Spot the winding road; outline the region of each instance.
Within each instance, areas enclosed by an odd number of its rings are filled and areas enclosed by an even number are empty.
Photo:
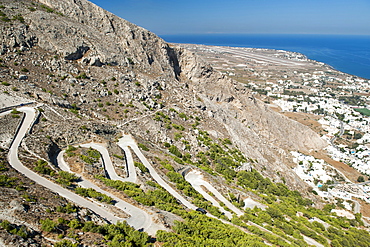
[[[127,145],[125,143],[125,136],[123,136],[123,137],[119,139],[118,144],[124,152],[126,157],[126,168],[128,176],[126,179],[127,181],[135,183],[137,182],[137,176],[135,168],[134,163],[131,152]]]
[[[186,174],[185,179],[187,181],[191,184],[193,188],[203,195],[204,198],[211,202],[215,206],[219,208],[221,212],[223,212],[229,219],[232,218],[232,214],[228,211],[227,211],[220,205],[218,201],[203,189],[202,186],[203,186],[208,190],[220,201],[225,204],[226,208],[227,207],[235,213],[238,217],[244,214],[241,210],[236,207],[229,201],[217,190],[210,184],[206,181],[203,179],[203,175],[198,171],[193,170]]]
[[[100,187],[89,181],[84,179],[81,174],[75,173],[76,175],[81,176],[81,181],[77,182],[81,187],[88,188],[92,188],[98,192],[103,193],[112,198],[116,201],[115,206],[130,215],[130,218],[126,219],[127,223],[136,229],[144,229],[148,233],[154,235],[157,230],[166,230],[161,224],[156,224],[152,216],[147,212],[129,203],[106,191],[100,188]],[[110,179],[115,180],[119,180],[123,182],[130,181],[136,181],[136,177],[135,167],[131,170],[131,174],[135,174],[135,175],[127,178],[122,178],[116,173],[109,154],[107,149],[102,144],[94,143],[87,143],[85,144],[76,145],[86,148],[91,148],[95,149],[101,153],[102,157],[103,163]],[[63,157],[65,152],[61,151],[58,155],[57,158],[58,165],[60,169],[68,172],[72,172],[71,171],[68,165],[65,161]]]
[[[104,166],[105,169],[108,174],[109,178],[113,180],[118,180],[124,182],[131,182],[136,183],[137,181],[137,177],[135,168],[134,164],[130,150],[126,147],[122,148],[122,143],[118,144],[124,151],[126,156],[126,165],[128,176],[127,178],[123,178],[117,174],[114,167],[112,162],[108,151],[104,144],[96,143],[88,143],[84,144],[80,144],[75,147],[80,146],[86,148],[91,148],[95,149],[100,152]],[[64,162],[63,155],[66,151],[62,151],[58,154],[57,159],[58,165],[59,165],[61,169],[69,169],[68,165]]]
[[[18,147],[35,119],[36,115],[35,109],[30,107],[23,107],[18,109],[25,114],[9,150],[8,157],[9,162],[12,167],[27,177],[39,184],[82,207],[88,208],[107,220],[113,223],[124,220],[111,213],[103,206],[88,200],[50,181],[34,172],[23,165],[18,158]],[[121,178],[116,174],[107,149],[101,144],[95,143],[81,144],[82,147],[90,147],[96,149],[101,153],[105,168],[110,178],[123,181],[136,181],[136,173],[129,147],[133,150],[140,160],[148,169],[153,179],[175,197],[180,202],[190,209],[195,210],[197,207],[188,201],[163,180],[142,153],[135,141],[130,135],[124,135],[119,141],[118,145],[125,151],[129,176],[126,178]],[[81,180],[79,185],[86,188],[92,188],[113,198],[116,202],[115,206],[132,216],[127,219],[128,224],[137,229],[143,228],[149,234],[154,235],[159,230],[165,230],[164,226],[154,222],[152,216],[143,210],[132,205],[109,193],[87,180]],[[202,189],[201,185],[205,186],[212,193],[230,209],[239,216],[244,213],[233,205],[225,198],[211,185],[202,179],[201,174],[197,174],[195,171],[191,171],[186,177],[189,182],[204,196],[212,202],[215,201],[207,192]],[[58,166],[65,171],[71,172],[69,167],[63,159],[63,150],[57,157]],[[268,230],[251,222],[248,224],[253,224],[266,231]],[[225,224],[233,225],[232,223],[222,220]],[[208,213],[208,216],[216,218]],[[230,212],[225,211],[227,213],[231,216]],[[204,194],[208,194],[207,198]]]
[[[25,114],[24,118],[18,131],[9,150],[8,156],[8,160],[11,166],[19,172],[40,185],[45,187],[80,206],[87,208],[93,211],[97,214],[109,221],[113,223],[124,220],[108,212],[106,208],[103,208],[96,204],[66,189],[56,184],[41,176],[29,169],[24,166],[20,161],[18,157],[18,148],[22,140],[26,134],[29,128],[32,124],[36,115],[35,109],[30,107],[22,107],[22,108],[17,109]]]
[[[197,207],[188,201],[181,195],[163,180],[161,177],[142,153],[140,149],[138,147],[134,139],[129,135],[124,135],[119,142],[121,146],[126,148],[130,147],[138,157],[145,167],[147,167],[153,179],[184,205],[188,208],[191,209],[195,210]]]

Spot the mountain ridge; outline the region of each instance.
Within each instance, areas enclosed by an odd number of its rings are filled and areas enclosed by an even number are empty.
[[[315,206],[322,207],[323,203],[312,193],[310,188],[290,169],[293,165],[291,151],[307,152],[324,149],[326,143],[311,129],[272,110],[244,85],[222,74],[191,51],[167,43],[154,34],[114,15],[85,0],[41,0],[34,2],[4,0],[4,13],[9,16],[21,15],[24,19],[1,23],[2,35],[2,55],[1,80],[12,85],[13,89],[6,92],[10,96],[18,96],[38,102],[39,114],[31,133],[27,134],[20,149],[20,158],[29,169],[37,169],[48,172],[45,176],[54,181],[61,179],[44,167],[60,172],[55,158],[61,150],[74,150],[67,152],[84,176],[101,185],[109,180],[104,173],[104,164],[95,157],[94,151],[81,147],[70,148],[75,145],[92,142],[105,143],[116,169],[122,174],[127,174],[122,165],[126,160],[125,154],[117,144],[123,133],[132,135],[148,160],[158,172],[161,177],[186,199],[208,207],[211,213],[225,219],[218,209],[201,198],[179,174],[188,169],[201,171],[208,182],[240,208],[243,200],[250,197],[257,198],[255,189],[247,189],[238,183],[250,172],[261,181],[261,186],[271,186],[278,191],[285,191],[286,195],[297,196],[294,192],[287,192],[285,185],[312,199]],[[129,201],[138,200],[137,205],[149,211],[156,206],[159,222],[173,226],[175,217],[194,217],[185,214],[186,209],[180,204],[168,211],[168,204],[157,204],[151,199],[152,193],[173,200],[162,187],[156,183],[140,161],[140,157],[133,156],[139,174],[138,185],[130,184],[131,195],[127,188],[123,193],[105,184],[106,188]],[[309,205],[308,200],[300,198],[298,205]],[[1,87],[4,91],[10,86],[3,83]],[[3,147],[5,151],[10,146],[4,142]],[[256,175],[257,170],[266,177]],[[72,185],[78,187],[75,180]],[[8,133],[3,138],[10,138]]]
[[[121,71],[135,78],[135,74],[145,72],[148,78],[163,78],[167,81],[166,86],[185,87],[183,92],[188,92],[181,97],[181,103],[191,107],[195,105],[207,110],[201,111],[215,120],[220,126],[224,125],[228,132],[226,136],[230,136],[235,139],[242,150],[255,159],[259,160],[272,171],[279,163],[279,152],[283,152],[278,145],[284,145],[285,149],[298,150],[306,152],[311,149],[321,149],[326,145],[321,138],[307,127],[270,110],[254,97],[248,89],[222,75],[192,53],[182,48],[172,47],[150,32],[115,16],[88,1],[63,1],[44,0],[40,2],[55,9],[51,14],[46,11],[34,11],[29,13],[31,22],[13,43],[9,40],[8,45],[14,47],[25,45],[33,46],[36,39],[38,47],[58,54],[66,61],[64,66],[60,62],[50,65],[51,69],[60,74],[69,75],[59,68],[65,67],[76,76],[86,70],[89,77],[94,74],[101,73],[107,74],[108,69],[113,71],[117,65]],[[84,105],[79,102],[63,102],[56,94],[51,100],[60,104],[65,104],[69,107],[73,104]],[[274,149],[281,151],[272,151],[272,148],[263,148],[264,143],[278,143]],[[110,34],[99,39],[106,40],[99,42],[92,42],[90,37],[97,37],[103,34]],[[259,143],[257,148],[249,147],[248,143]],[[70,16],[74,21],[66,22],[66,16]],[[122,74],[116,78],[128,77]],[[29,37],[22,41],[22,36]],[[125,97],[130,99],[130,92]],[[269,161],[276,164],[269,166]],[[291,173],[286,168],[284,173]],[[235,125],[231,129],[227,125]],[[98,46],[104,42],[105,46]],[[76,66],[72,61],[77,61]],[[76,22],[81,23],[79,27]],[[291,179],[287,181],[296,181]]]

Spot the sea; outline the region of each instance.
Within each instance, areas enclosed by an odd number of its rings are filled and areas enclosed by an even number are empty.
[[[305,55],[310,59],[325,63],[337,70],[366,79],[370,79],[370,35],[319,35],[297,34],[192,34],[182,35],[160,35],[166,42],[173,43],[201,44],[208,45],[238,47],[261,48],[292,51],[301,53]]]

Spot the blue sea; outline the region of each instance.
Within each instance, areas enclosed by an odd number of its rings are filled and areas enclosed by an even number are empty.
[[[185,43],[224,46],[257,48],[278,49],[292,51],[301,53],[305,55],[310,59],[326,63],[337,70],[363,78],[370,79],[370,36],[354,35],[307,35],[269,34],[204,34],[200,35],[160,35],[164,40],[170,43]]]

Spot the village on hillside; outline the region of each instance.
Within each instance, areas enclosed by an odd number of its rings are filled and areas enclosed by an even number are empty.
[[[194,45],[182,45],[200,55],[222,73],[240,82],[244,82],[246,87],[252,90],[254,94],[266,103],[273,109],[289,117],[302,113],[314,119],[317,125],[315,130],[327,143],[326,151],[330,158],[355,169],[361,174],[355,183],[351,182],[346,176],[322,159],[296,152],[291,152],[296,166],[294,170],[296,174],[313,188],[313,192],[327,200],[339,202],[346,209],[355,212],[359,211],[355,197],[370,204],[370,141],[370,81],[359,77],[340,72],[323,63],[311,60],[299,53],[280,50]],[[298,121],[304,124],[307,117]],[[313,123],[305,124],[309,126]]]

